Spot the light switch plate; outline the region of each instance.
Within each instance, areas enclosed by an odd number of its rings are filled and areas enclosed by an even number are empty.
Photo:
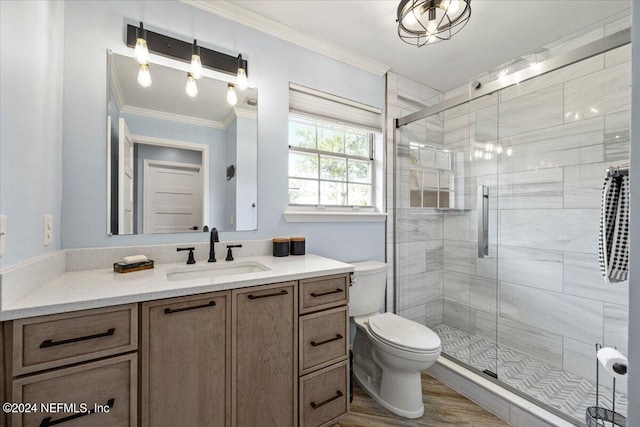
[[[44,216],[43,239],[43,246],[47,246],[53,243],[54,239],[53,237],[54,233],[53,226],[53,215],[45,214]]]
[[[0,256],[4,255],[6,252],[6,242],[7,222],[7,216],[5,215],[0,215]]]

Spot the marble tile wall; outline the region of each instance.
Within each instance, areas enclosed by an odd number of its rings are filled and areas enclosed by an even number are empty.
[[[479,336],[528,353],[545,362],[591,380],[595,378],[594,342],[627,350],[628,282],[606,285],[600,275],[597,257],[598,225],[602,183],[607,167],[629,159],[630,85],[630,46],[625,46],[404,126],[397,134],[397,184],[394,189],[393,137],[394,130],[391,118],[399,117],[469,90],[466,85],[441,94],[389,72],[388,76],[387,131],[388,163],[387,192],[389,211],[397,216],[396,226],[388,226],[388,259],[397,259],[397,313],[430,326],[442,322]],[[456,182],[456,211],[427,211],[409,208],[409,141],[424,142],[457,152],[456,166],[465,178]],[[479,184],[490,187],[489,257],[477,258],[476,188]],[[629,27],[628,16],[619,20],[548,46],[554,56]],[[501,144],[503,155],[475,160],[474,149]],[[393,308],[393,271],[389,271],[388,310]]]
[[[602,185],[608,166],[629,159],[630,45],[615,50],[504,90],[497,94],[443,112],[445,148],[466,151],[465,198],[468,210],[443,213],[444,323],[491,340],[499,339],[499,344],[525,352],[552,365],[591,380],[595,379],[595,342],[616,347],[624,352],[627,348],[628,282],[606,285],[600,274],[597,256],[600,207]],[[476,222],[475,185],[488,185],[495,197],[490,197],[490,257],[479,259],[476,254]],[[489,142],[514,150],[508,157],[504,151],[497,159],[475,159],[472,151]],[[587,37],[597,37],[604,30],[600,28]],[[609,34],[619,28],[619,24],[608,29]]]

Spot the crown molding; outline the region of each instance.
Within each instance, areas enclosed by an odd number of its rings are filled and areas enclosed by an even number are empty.
[[[257,119],[257,112],[251,110],[235,107],[230,109],[228,113],[225,117],[222,123],[225,129],[229,127],[237,117],[240,118]]]
[[[120,110],[121,114],[128,114],[141,116],[164,120],[169,120],[188,124],[220,129],[225,129],[225,125],[221,122],[187,116],[164,112],[142,108],[129,106],[127,105]]]
[[[228,0],[179,0],[182,2],[238,23],[319,53],[381,77],[391,68],[387,65],[370,58],[340,47],[334,44],[304,33],[250,10],[241,7]]]

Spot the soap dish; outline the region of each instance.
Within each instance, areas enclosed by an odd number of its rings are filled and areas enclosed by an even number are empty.
[[[125,273],[143,270],[152,269],[154,268],[154,260],[147,260],[141,262],[130,264],[126,264],[121,262],[115,263],[113,265],[114,272]]]

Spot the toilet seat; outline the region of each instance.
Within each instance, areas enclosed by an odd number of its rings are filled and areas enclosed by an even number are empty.
[[[376,338],[388,345],[397,349],[417,353],[432,353],[440,351],[441,343],[440,338],[430,329],[413,321],[403,318],[392,313],[383,313],[370,317],[366,323],[368,331]]]

